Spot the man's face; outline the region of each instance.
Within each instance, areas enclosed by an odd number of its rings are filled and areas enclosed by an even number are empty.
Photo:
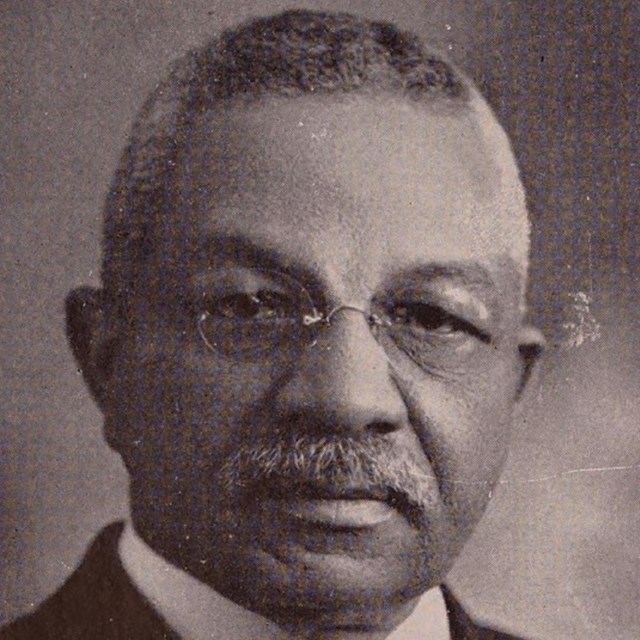
[[[442,580],[484,509],[505,458],[507,434],[522,375],[519,283],[515,265],[506,255],[500,170],[470,117],[440,115],[393,97],[307,97],[231,104],[198,120],[177,168],[177,203],[158,228],[144,286],[136,294],[115,362],[106,419],[132,476],[133,518],[142,536],[174,561],[248,608],[287,618],[287,610],[363,611],[384,601],[408,599]],[[338,472],[321,458],[343,452]],[[309,322],[315,315],[337,309],[329,322]],[[384,321],[377,325],[368,321],[371,312]]]

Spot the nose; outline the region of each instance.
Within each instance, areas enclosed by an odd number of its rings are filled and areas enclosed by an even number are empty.
[[[403,400],[390,374],[390,365],[383,349],[372,334],[365,315],[356,309],[343,308],[319,334],[317,341],[307,349],[277,393],[277,403],[283,429],[296,433],[311,433],[319,435],[361,436],[367,434],[388,434],[402,429],[408,422],[408,414]]]

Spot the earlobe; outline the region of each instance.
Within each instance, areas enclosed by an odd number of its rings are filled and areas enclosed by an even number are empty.
[[[525,325],[520,328],[518,336],[518,348],[522,364],[521,375],[517,391],[517,398],[521,396],[525,388],[530,381],[536,365],[544,351],[546,343],[544,336],[541,331],[529,325]]]
[[[103,290],[86,287],[81,287],[71,291],[65,300],[67,337],[76,361],[93,396],[100,408],[104,410],[107,397],[107,383],[110,377],[115,343],[113,332],[109,330],[105,317]]]

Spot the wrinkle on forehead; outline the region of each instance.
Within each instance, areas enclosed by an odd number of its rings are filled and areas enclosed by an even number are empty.
[[[446,185],[455,166],[455,176],[464,181],[456,187],[471,192],[478,201],[492,200],[500,186],[500,169],[473,118],[464,112],[453,114],[437,114],[402,100],[381,96],[376,99],[371,96],[341,100],[326,96],[289,99],[273,97],[256,104],[228,103],[215,112],[206,114],[194,127],[184,157],[185,171],[191,163],[205,164],[222,179],[214,186],[220,198],[231,197],[235,191],[250,184],[256,194],[267,190],[274,178],[291,188],[291,166],[299,165],[324,188],[337,192],[344,191],[364,202],[375,199],[390,182],[414,187],[424,181]]]
[[[473,259],[509,252],[522,225],[514,225],[513,215],[525,216],[517,197],[503,184],[503,173],[471,115],[436,114],[399,99],[373,96],[340,100],[330,96],[294,98],[274,98],[251,104],[231,103],[201,118],[194,126],[190,143],[185,150],[179,169],[183,199],[201,218],[207,232],[256,234],[267,237],[293,252],[303,252],[307,259],[325,263],[317,266],[338,271],[345,277],[364,286],[379,266],[404,262]],[[194,224],[193,233],[203,232]]]

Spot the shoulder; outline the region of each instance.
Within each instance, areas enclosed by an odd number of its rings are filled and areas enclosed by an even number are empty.
[[[118,541],[123,527],[122,523],[114,523],[103,530],[94,541],[79,566],[59,590],[42,603],[33,613],[17,620],[0,630],[0,640],[115,640],[127,637],[160,640],[177,640],[129,580],[120,563],[117,550]]]

